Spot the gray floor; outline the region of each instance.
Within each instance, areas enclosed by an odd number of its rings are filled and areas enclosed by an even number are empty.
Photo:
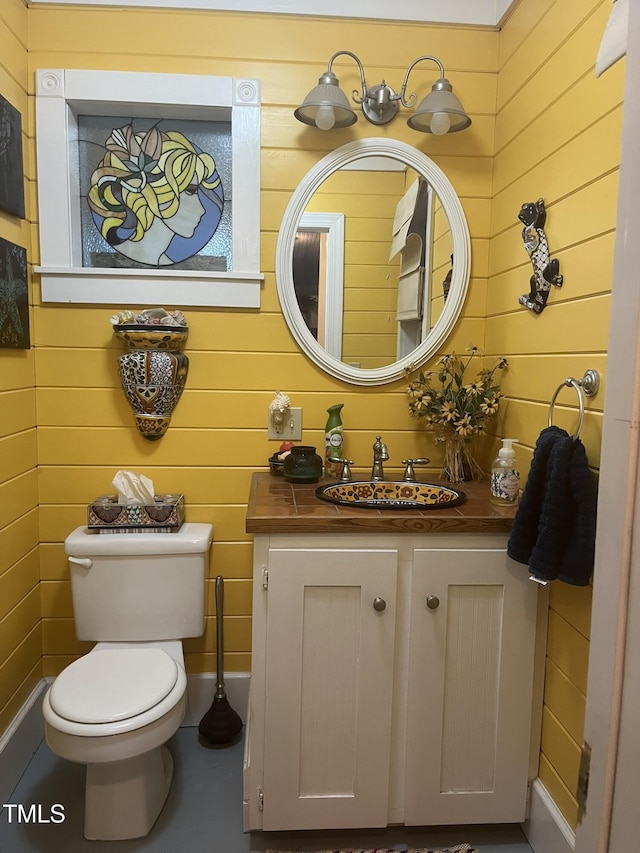
[[[533,853],[518,826],[480,827],[470,826],[423,829],[393,828],[377,833],[358,831],[326,833],[248,834],[242,833],[242,743],[219,750],[208,750],[198,744],[196,728],[182,728],[169,743],[175,766],[174,782],[166,806],[149,836],[135,841],[89,842],[82,838],[84,767],[61,760],[41,743],[8,802],[23,805],[23,815],[35,804],[31,817],[42,821],[50,818],[52,804],[62,804],[64,811],[64,822],[18,822],[18,809],[3,807],[0,816],[0,853],[45,853],[61,851],[65,853],[190,853],[263,853],[269,846],[284,851],[315,851],[340,847],[381,847],[401,850],[410,847],[436,848],[468,842],[484,853]]]

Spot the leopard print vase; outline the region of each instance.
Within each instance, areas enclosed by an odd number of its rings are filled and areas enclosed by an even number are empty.
[[[162,437],[168,429],[172,414],[182,394],[188,373],[189,359],[184,353],[167,351],[162,349],[131,349],[119,357],[119,368],[121,383],[127,399],[134,412],[137,426],[143,437],[149,440],[156,440]]]

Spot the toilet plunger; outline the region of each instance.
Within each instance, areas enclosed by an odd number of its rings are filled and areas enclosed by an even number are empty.
[[[230,745],[236,741],[242,730],[243,724],[239,716],[229,704],[224,690],[223,669],[224,642],[223,633],[223,615],[224,581],[222,576],[217,576],[215,583],[217,662],[217,676],[216,691],[212,705],[201,720],[198,728],[200,743],[208,747],[220,747]]]

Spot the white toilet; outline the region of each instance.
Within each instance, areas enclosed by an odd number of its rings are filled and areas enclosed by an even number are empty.
[[[46,740],[51,749],[62,758],[87,765],[85,804],[85,838],[93,840],[118,840],[144,836],[150,831],[162,809],[171,785],[173,761],[164,744],[178,729],[186,711],[186,678],[181,638],[201,636],[205,625],[204,594],[212,532],[211,524],[184,523],[176,533],[101,534],[80,526],[65,539],[65,550],[69,558],[76,634],[80,640],[98,640],[91,652],[70,664],[54,681],[43,700]]]

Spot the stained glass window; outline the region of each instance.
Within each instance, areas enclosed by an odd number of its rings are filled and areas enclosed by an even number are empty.
[[[78,115],[78,160],[83,267],[126,268],[154,267],[208,271],[227,271],[232,269],[232,138],[230,121],[185,120],[173,118],[164,120],[92,115]]]

